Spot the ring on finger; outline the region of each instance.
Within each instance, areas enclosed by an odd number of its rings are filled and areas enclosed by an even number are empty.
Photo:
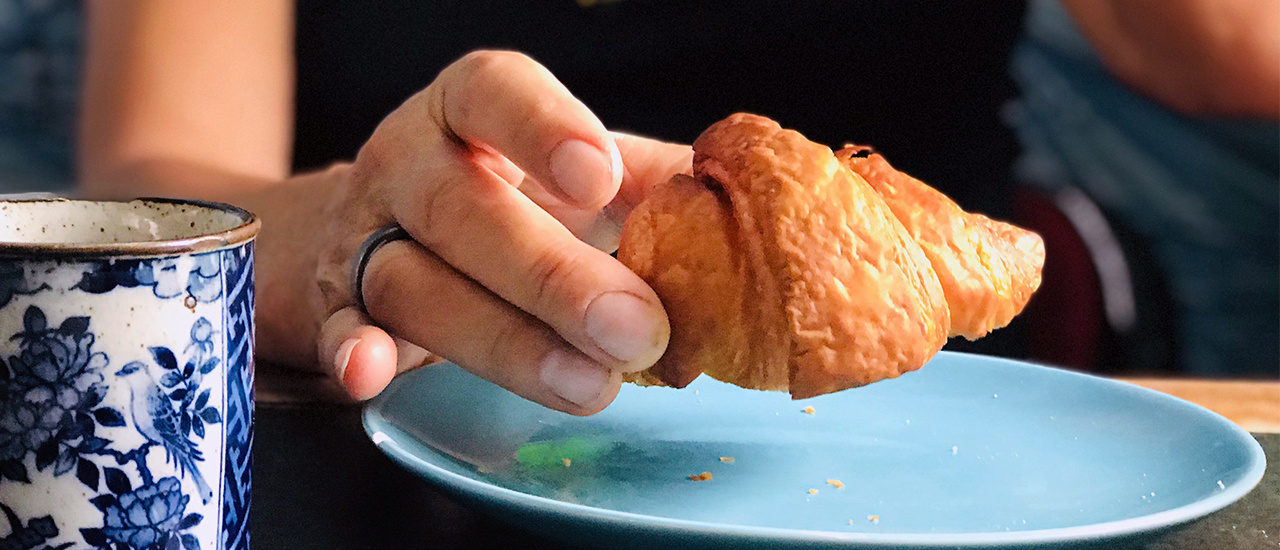
[[[409,233],[399,225],[393,225],[376,230],[365,239],[356,250],[352,267],[352,289],[355,301],[359,309],[367,315],[368,313],[363,296],[363,281],[366,269],[372,256],[379,248],[388,243],[400,240],[411,240]]]

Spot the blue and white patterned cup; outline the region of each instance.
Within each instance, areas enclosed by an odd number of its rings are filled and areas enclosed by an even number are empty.
[[[0,549],[235,550],[249,549],[250,461],[253,427],[253,241],[260,224],[249,212],[221,204],[160,200],[121,202],[37,200],[0,202],[0,514]]]

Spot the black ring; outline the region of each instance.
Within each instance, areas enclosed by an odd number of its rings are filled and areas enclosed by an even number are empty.
[[[394,225],[377,230],[368,236],[361,244],[356,252],[356,261],[353,266],[352,283],[356,304],[363,313],[368,313],[363,297],[363,279],[368,264],[374,252],[382,246],[390,242],[401,240],[410,240],[411,236],[404,228],[398,225]]]

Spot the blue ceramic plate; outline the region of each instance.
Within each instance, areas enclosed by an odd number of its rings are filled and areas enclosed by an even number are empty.
[[[1149,536],[1212,513],[1241,498],[1259,482],[1266,466],[1262,449],[1250,435],[1222,417],[1188,402],[1124,383],[1001,359],[943,352],[918,372],[862,388],[795,402],[784,394],[748,391],[703,377],[684,390],[625,386],[607,411],[589,418],[572,417],[526,402],[451,365],[431,367],[403,376],[365,410],[365,430],[384,453],[440,487],[506,521],[559,540],[607,547],[884,548],[995,547],[1096,544]],[[692,482],[688,476],[705,472],[712,479]]]

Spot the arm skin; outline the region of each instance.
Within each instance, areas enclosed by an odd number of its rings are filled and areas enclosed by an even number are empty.
[[[90,198],[169,196],[229,202],[253,211],[263,222],[257,242],[257,356],[265,363],[326,372],[358,400],[376,396],[396,373],[435,357],[426,348],[523,397],[564,412],[583,415],[599,411],[615,397],[623,374],[649,367],[665,350],[669,325],[658,298],[644,282],[606,253],[616,247],[620,223],[650,185],[691,166],[691,148],[612,133],[545,68],[517,52],[478,51],[459,59],[384,119],[354,160],[312,174],[289,175],[292,110],[292,3],[275,0],[228,0],[215,6],[188,0],[98,0],[89,4],[88,59],[81,117],[80,192]],[[368,312],[355,306],[349,262],[366,235],[396,223],[414,238],[380,247],[365,271],[363,290]]]
[[[1111,72],[1133,88],[1183,114],[1280,119],[1280,2],[1273,0],[1063,0],[1064,5]]]
[[[315,272],[315,259],[281,252],[290,242],[318,234],[311,213],[323,212],[325,192],[302,192],[306,188],[336,184],[346,167],[288,180],[293,126],[293,2],[277,0],[231,0],[214,7],[206,3],[183,0],[99,0],[88,3],[88,45],[80,130],[80,192],[87,197],[121,199],[142,196],[176,196],[236,203],[258,214],[265,222],[259,240],[258,265],[259,356],[268,362],[300,366],[317,362],[313,342],[319,329],[314,316],[287,313],[319,308],[319,298],[286,280],[288,274]]]

